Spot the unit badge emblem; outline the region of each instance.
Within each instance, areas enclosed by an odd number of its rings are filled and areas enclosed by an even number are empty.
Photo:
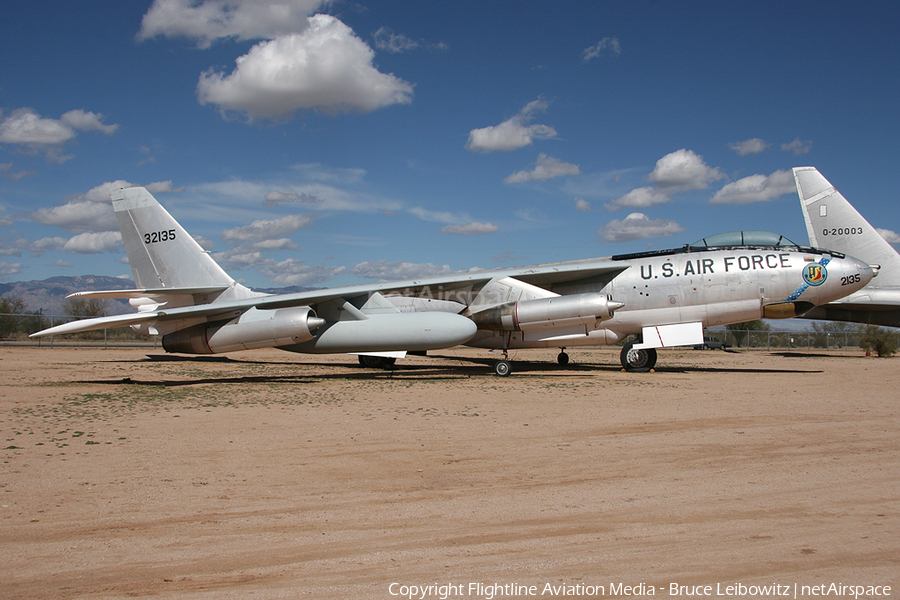
[[[805,266],[802,273],[803,280],[808,284],[812,286],[818,286],[825,282],[827,278],[827,271],[824,265],[817,263],[813,263]]]

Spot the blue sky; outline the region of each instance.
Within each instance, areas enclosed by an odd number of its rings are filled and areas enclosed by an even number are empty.
[[[33,280],[58,275],[130,275],[108,197],[111,188],[144,184],[234,277],[252,286],[327,286],[573,259],[679,246],[710,234],[741,229],[771,229],[806,244],[806,234],[789,169],[814,165],[893,243],[900,243],[896,180],[900,165],[900,35],[900,4],[885,2],[748,2],[641,0],[610,2],[357,1],[115,0],[87,2],[3,2],[0,14],[0,281]]]

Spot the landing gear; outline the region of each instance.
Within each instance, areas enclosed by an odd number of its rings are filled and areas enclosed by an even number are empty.
[[[566,353],[564,348],[562,348],[557,358],[558,365],[565,366],[569,364],[570,358],[568,354]]]
[[[494,370],[495,374],[499,376],[504,377],[508,376],[511,372],[511,365],[510,361],[505,359],[497,361],[494,365]]]
[[[504,343],[502,349],[503,358],[495,363],[493,367],[494,372],[497,376],[504,377],[509,376],[512,370],[512,363],[509,361],[508,346],[510,335],[504,337]]]
[[[396,360],[395,358],[360,354],[358,357],[359,364],[364,367],[369,368],[377,368],[386,369],[391,367],[395,364]]]
[[[641,349],[634,349],[635,342],[630,342],[623,347],[620,356],[620,361],[624,369],[629,372],[647,372],[654,367],[657,361],[657,352],[655,348]]]

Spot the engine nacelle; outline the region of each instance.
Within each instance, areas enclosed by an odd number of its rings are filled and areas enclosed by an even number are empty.
[[[493,307],[473,314],[471,318],[481,330],[518,331],[524,332],[545,329],[565,329],[577,326],[592,328],[597,322],[610,319],[616,309],[621,308],[625,304],[611,300],[608,296],[598,294],[578,294],[550,297],[509,303]]]
[[[274,310],[249,309],[238,317],[228,322],[206,323],[196,325],[165,335],[162,340],[164,349],[168,352],[195,354],[223,353],[233,351],[290,345],[304,342],[310,340],[315,336],[314,332],[326,323],[309,306]]]

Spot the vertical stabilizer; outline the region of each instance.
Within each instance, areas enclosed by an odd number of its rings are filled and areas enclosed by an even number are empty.
[[[877,277],[869,284],[870,288],[900,287],[900,255],[840,193],[813,167],[799,167],[793,169],[794,176],[811,246],[841,252],[880,267]]]
[[[202,248],[156,200],[144,187],[135,187],[116,191],[111,194],[114,209],[137,288],[188,288],[206,286],[231,286],[235,282]]]

